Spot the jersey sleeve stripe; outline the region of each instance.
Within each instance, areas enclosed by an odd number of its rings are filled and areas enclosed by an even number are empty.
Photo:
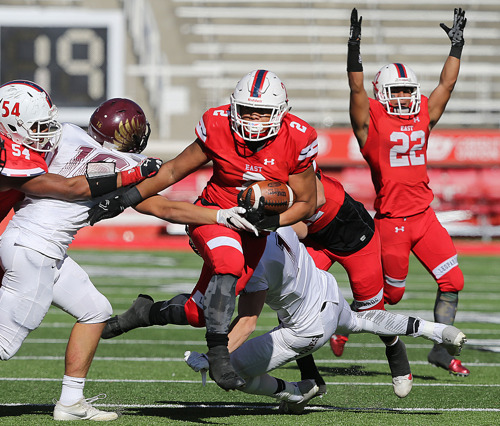
[[[198,138],[204,142],[206,142],[207,136],[206,128],[203,121],[201,119],[196,127],[195,131]]]
[[[38,167],[33,169],[14,169],[5,167],[1,173],[3,175],[9,177],[34,177],[45,173],[47,172],[43,169]]]
[[[305,160],[307,158],[317,155],[318,151],[318,141],[316,138],[312,143],[303,149],[301,151],[299,155],[298,160],[301,161]]]

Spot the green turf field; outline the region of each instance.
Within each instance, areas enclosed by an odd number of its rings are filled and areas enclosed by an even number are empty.
[[[414,376],[414,388],[408,397],[400,399],[393,394],[390,373],[382,343],[375,335],[352,335],[341,358],[335,358],[329,347],[323,347],[314,356],[328,386],[328,393],[322,398],[313,399],[302,416],[278,415],[276,402],[270,398],[253,396],[238,392],[224,392],[211,381],[203,388],[200,375],[191,371],[183,361],[185,350],[205,351],[204,330],[187,327],[173,326],[138,329],[118,338],[101,342],[89,374],[86,389],[87,398],[104,392],[108,397],[97,406],[120,411],[123,415],[113,424],[124,425],[180,424],[301,425],[337,424],[342,425],[500,425],[500,261],[496,257],[461,257],[459,261],[465,275],[466,289],[461,293],[456,325],[467,333],[469,341],[460,358],[472,373],[468,378],[452,377],[445,371],[429,365],[425,360],[432,343],[425,340],[404,337]],[[33,332],[13,359],[0,364],[0,424],[52,424],[52,399],[59,397],[64,365],[64,349],[73,323],[71,317],[52,307],[40,328]],[[149,294],[157,300],[167,299],[180,292],[189,292],[196,281],[201,264],[200,259],[190,252],[95,252],[74,250],[69,254],[87,270],[95,284],[110,300],[116,313],[124,312],[139,293]],[[431,319],[436,287],[430,276],[418,262],[412,259],[405,300],[390,310]],[[257,332],[261,333],[275,326],[277,317],[267,308],[260,318]],[[276,376],[292,381],[300,379],[294,363],[273,372]],[[350,301],[351,295],[345,273],[335,265],[332,269],[346,298]]]

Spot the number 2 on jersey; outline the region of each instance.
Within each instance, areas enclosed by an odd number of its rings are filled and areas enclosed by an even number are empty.
[[[391,167],[417,166],[425,164],[425,153],[423,152],[425,144],[425,132],[421,130],[411,132],[410,136],[406,133],[400,132],[393,132],[390,137],[391,142],[396,143],[390,150],[390,163]],[[417,143],[410,148],[410,141],[415,142],[420,141]]]

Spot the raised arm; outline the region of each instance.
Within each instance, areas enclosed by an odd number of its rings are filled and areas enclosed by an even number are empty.
[[[443,113],[450,98],[459,74],[460,62],[461,55],[464,44],[463,32],[467,21],[465,17],[465,11],[460,8],[454,10],[454,19],[452,28],[448,28],[444,23],[440,24],[441,28],[446,32],[451,42],[451,49],[448,57],[443,67],[438,85],[434,90],[429,97],[428,106],[430,121],[430,130],[436,125]]]
[[[347,68],[348,79],[350,90],[350,103],[349,110],[352,129],[361,149],[365,144],[367,139],[369,123],[369,99],[363,83],[364,76],[360,50],[362,16],[358,18],[358,13],[355,7],[351,13],[350,37],[348,43]]]

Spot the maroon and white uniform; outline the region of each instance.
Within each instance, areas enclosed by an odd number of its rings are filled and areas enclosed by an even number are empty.
[[[372,218],[361,203],[353,199],[345,191],[341,183],[337,180],[327,176],[318,170],[319,177],[323,185],[326,202],[318,208],[313,216],[304,221],[308,226],[308,237],[303,242],[318,268],[328,271],[334,262],[340,263],[347,272],[354,299],[352,307],[356,310],[384,309],[384,299],[383,294],[384,282],[381,262],[380,239]]]
[[[225,105],[205,111],[196,129],[196,134],[203,145],[203,150],[213,163],[213,175],[197,201],[201,205],[226,209],[237,206],[237,194],[251,182],[259,180],[273,180],[288,182],[290,175],[302,173],[313,164],[317,154],[318,146],[316,131],[306,122],[291,114],[285,116],[278,134],[260,150],[254,154],[232,133],[229,118],[230,105]],[[251,276],[265,248],[266,237],[256,237],[249,233],[240,233],[219,225],[205,225],[201,226],[190,226],[189,231],[193,242],[204,260],[201,276],[186,306],[186,311],[190,324],[196,326],[204,326],[202,299],[211,277],[215,274],[230,274],[239,278],[236,290],[236,295],[243,289]]]
[[[21,144],[16,143],[5,137],[3,137],[6,154],[6,163],[4,169],[0,171],[0,175],[10,177],[34,177],[46,173],[48,169],[42,153],[34,151]],[[4,219],[16,203],[24,198],[24,193],[12,189],[0,192],[0,222]]]
[[[428,99],[422,95],[419,114],[405,118],[388,114],[384,106],[378,101],[370,99],[370,120],[367,140],[361,152],[371,169],[372,180],[377,194],[374,206],[376,211],[375,223],[380,233],[382,245],[382,260],[384,272],[386,302],[393,304],[398,302],[403,295],[408,271],[408,261],[410,250],[433,275],[443,293],[460,291],[464,284],[463,274],[458,266],[457,253],[450,236],[437,219],[433,210],[430,206],[433,196],[427,173],[427,148],[429,133]]]

